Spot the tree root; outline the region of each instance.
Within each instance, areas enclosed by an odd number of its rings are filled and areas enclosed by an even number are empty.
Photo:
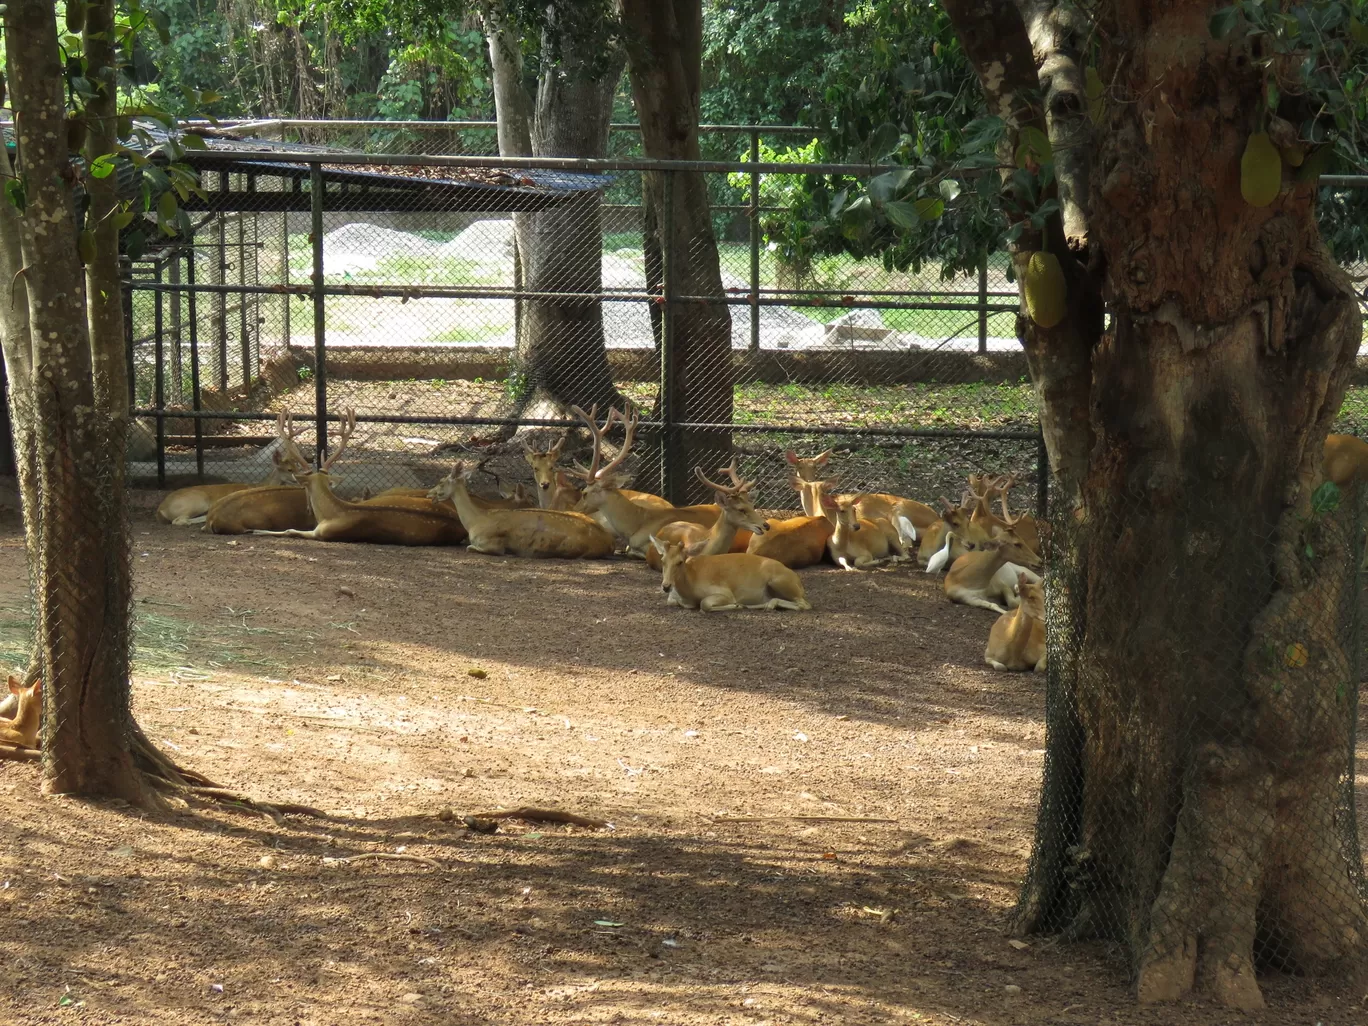
[[[463,818],[467,821],[474,820],[478,822],[506,819],[518,819],[531,822],[568,824],[595,829],[602,829],[611,826],[607,821],[589,818],[560,810],[529,807],[522,807],[512,810],[501,810],[471,814]],[[454,813],[448,808],[436,814],[436,818],[446,821],[455,818]]]
[[[196,771],[180,766],[171,760],[147,738],[140,726],[134,723],[130,740],[130,747],[135,763],[153,789],[164,794],[190,796],[244,807],[264,813],[279,825],[283,823],[283,816],[289,814],[328,818],[326,813],[311,806],[291,803],[266,803],[225,787]]]

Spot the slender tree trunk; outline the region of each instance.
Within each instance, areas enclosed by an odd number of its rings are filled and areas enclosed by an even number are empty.
[[[667,217],[665,175],[652,171],[642,176],[646,209],[648,288],[656,288],[652,275],[668,276],[673,293],[691,300],[671,305],[671,393],[661,397],[674,422],[731,424],[733,384],[730,311],[725,302],[705,177],[697,173],[672,173]],[[646,157],[662,159],[698,160],[700,156],[698,135],[702,41],[701,0],[622,0],[623,31],[629,41],[629,69]],[[676,459],[671,460],[675,493],[688,500],[702,494],[682,469],[692,465],[721,466],[731,458],[731,432],[725,428],[684,430]]]
[[[1063,215],[1023,237],[1014,258],[1022,271],[1031,251],[1046,248],[1060,257],[1071,313],[1051,330],[1020,320],[1061,501],[1050,570],[1049,744],[1034,858],[1018,912],[1021,928],[1118,940],[1131,954],[1141,1001],[1175,1000],[1197,987],[1232,1008],[1261,1007],[1256,967],[1314,973],[1363,956],[1367,924],[1359,887],[1364,869],[1353,818],[1353,729],[1357,689],[1349,623],[1357,594],[1352,553],[1356,508],[1312,509],[1325,436],[1338,413],[1362,332],[1351,284],[1319,239],[1314,213],[1315,183],[1290,181],[1270,206],[1253,208],[1240,195],[1241,154],[1258,121],[1263,69],[1238,31],[1231,43],[1212,40],[1206,27],[1214,6],[1135,0],[1100,9],[1098,72],[1108,87],[1106,112],[1095,133],[1078,128],[1084,110],[1078,44],[1042,4],[1004,0],[947,0],[946,7],[993,110],[1009,113],[1005,155],[1027,125],[1050,131]],[[1111,306],[1111,330],[1098,333],[1102,295]]]
[[[12,282],[9,302],[0,297],[0,335],[8,385],[7,396],[14,450],[16,481],[24,527],[27,568],[32,582],[38,564],[39,536],[34,516],[38,503],[38,484],[32,392],[33,355],[28,310],[28,294],[25,276],[20,273],[23,263],[20,242],[20,217],[14,206],[3,201],[0,205],[0,282]],[[35,647],[30,656],[25,674],[25,684],[32,683],[42,672],[39,653]],[[0,179],[9,180],[14,174],[7,148],[0,146]],[[15,704],[11,695],[0,706],[0,715],[13,715]]]
[[[18,220],[32,334],[43,342],[35,347],[32,390],[39,486],[37,593],[38,638],[45,678],[43,784],[45,792],[113,796],[141,805],[153,800],[130,754],[129,741],[134,728],[128,704],[129,609],[127,576],[110,570],[126,552],[126,530],[118,504],[102,501],[118,478],[110,472],[110,460],[120,460],[105,411],[97,407],[89,323],[72,200],[73,168],[66,148],[63,85],[54,9],[50,0],[17,0],[5,10],[5,29],[20,165],[26,188],[26,207]]]
[[[613,382],[606,351],[601,300],[603,231],[601,194],[593,191],[552,209],[523,215],[524,288],[533,293],[564,293],[566,298],[526,300],[518,355],[528,385],[527,398],[540,393],[559,403],[606,407],[623,402]],[[597,33],[580,26],[548,26],[542,43],[544,67],[538,86],[531,140],[534,156],[602,157],[606,154],[613,95],[621,75],[624,56],[608,36],[606,23]]]

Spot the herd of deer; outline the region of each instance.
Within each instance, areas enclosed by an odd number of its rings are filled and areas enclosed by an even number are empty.
[[[619,469],[632,451],[638,415],[611,409],[600,426],[596,411],[572,407],[594,442],[589,465],[560,466],[567,435],[543,452],[523,445],[535,482],[534,495],[521,486],[512,494],[489,498],[472,492],[470,478],[479,466],[459,463],[431,489],[392,489],[354,501],[336,495],[329,472],[346,450],[356,425],[354,411],[344,414],[334,450],[316,471],[301,453],[290,414],[279,415],[273,473],[262,483],[195,486],[170,493],[158,509],[158,518],[167,523],[196,524],[213,533],[284,535],[320,540],[409,545],[467,544],[472,551],[509,556],[596,559],[624,553],[659,569],[668,604],[713,612],[739,609],[804,610],[811,608],[796,570],[828,561],[851,572],[885,563],[917,562],[931,572],[946,570],[944,589],[949,601],[996,610],[1003,617],[992,631],[985,659],[997,669],[1035,669],[1043,663],[1043,602],[1039,600],[1040,542],[1046,526],[1026,514],[1011,515],[1006,495],[1017,479],[972,476],[958,507],[941,498],[942,511],[901,495],[867,492],[839,494],[823,474],[831,452],[808,458],[786,453],[802,514],[776,518],[762,516],[752,501],[754,482],[741,480],[735,460],[723,472],[728,480],[713,480],[697,467],[694,474],[713,494],[713,503],[677,507],[658,496],[629,489],[630,478]],[[621,443],[609,459],[604,442],[616,423],[624,431]]]

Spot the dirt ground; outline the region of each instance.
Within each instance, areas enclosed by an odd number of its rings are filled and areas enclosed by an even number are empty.
[[[1239,1017],[1196,1002],[1153,1010],[1134,1007],[1118,957],[1101,946],[1009,943],[1003,931],[1027,862],[1044,744],[1042,679],[990,672],[980,660],[993,613],[946,604],[934,579],[907,569],[854,574],[828,568],[803,572],[813,612],[706,615],[665,606],[658,578],[641,564],[533,562],[480,556],[461,549],[415,550],[258,538],[229,539],[155,524],[148,492],[134,526],[140,636],[134,707],[149,736],[184,764],[268,801],[309,803],[332,814],[324,820],[194,805],[160,820],[111,805],[39,797],[34,766],[0,762],[0,1022],[347,1024],[646,1023],[745,1026],[830,1023],[1207,1026],[1254,1022],[1339,1026],[1368,1023],[1368,997],[1359,983],[1266,978],[1269,1013]],[[611,821],[610,831],[509,821],[493,836],[466,830],[461,815],[519,805],[549,806]],[[26,598],[19,526],[12,511],[0,514],[0,603],[20,628]],[[804,821],[793,816],[862,817],[864,822]],[[372,854],[417,856],[425,862],[368,858]]]

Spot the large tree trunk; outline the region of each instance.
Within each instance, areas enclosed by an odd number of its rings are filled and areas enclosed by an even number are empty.
[[[663,288],[667,278],[672,295],[689,298],[669,305],[667,312],[670,360],[660,401],[661,415],[672,423],[731,425],[733,384],[730,312],[725,300],[705,178],[699,173],[668,173],[649,172],[643,175],[648,289]],[[629,51],[629,70],[646,156],[658,159],[699,160],[698,134],[702,38],[701,0],[622,0],[625,35],[634,42]],[[685,429],[671,461],[670,498],[687,502],[701,495],[701,487],[684,470],[690,466],[718,467],[731,459],[731,432],[728,428]]]
[[[1314,213],[1315,182],[1292,183],[1266,208],[1247,205],[1239,187],[1241,154],[1258,121],[1262,68],[1238,30],[1230,43],[1211,40],[1207,27],[1214,5],[1133,0],[1102,9],[1098,72],[1108,87],[1106,112],[1089,147],[1076,46],[1042,4],[947,0],[948,10],[994,111],[1012,112],[1006,154],[1023,126],[1047,127],[1054,146],[1064,214],[1040,233],[1025,232],[1014,259],[1021,271],[1031,250],[1048,247],[1059,256],[1068,280],[1070,315],[1050,331],[1020,319],[1059,493],[1050,579],[1048,752],[1034,859],[1018,913],[1023,929],[1116,939],[1130,952],[1142,1001],[1175,999],[1198,987],[1230,1007],[1260,1007],[1256,967],[1317,972],[1364,953],[1363,865],[1353,818],[1353,736],[1357,686],[1350,625],[1357,587],[1352,556],[1356,502],[1333,514],[1312,508],[1326,434],[1338,412],[1362,334],[1353,290],[1319,239]],[[1103,294],[1113,317],[1105,337],[1095,331]]]
[[[126,572],[112,569],[128,556],[121,504],[109,501],[113,465],[123,459],[105,412],[96,406],[90,334],[72,204],[72,167],[66,147],[63,86],[54,10],[51,0],[18,0],[6,8],[5,23],[10,85],[21,169],[27,185],[26,206],[18,220],[31,332],[38,339],[29,387],[13,381],[15,392],[27,391],[36,432],[38,561],[36,577],[38,640],[45,682],[43,784],[46,792],[112,796],[143,805],[152,800],[128,747],[133,728],[129,705],[129,592]]]
[[[612,380],[606,352],[601,301],[602,283],[602,197],[595,191],[553,209],[515,216],[515,243],[521,288],[533,293],[563,294],[565,298],[533,298],[520,302],[517,336],[518,361],[524,382],[518,413],[538,399],[550,399],[554,404],[608,407],[623,401]],[[485,22],[495,73],[501,153],[529,144],[533,156],[598,158],[606,155],[613,97],[625,59],[609,35],[607,17],[546,26],[542,41],[543,64],[528,137],[528,99],[521,83],[521,61],[506,23],[491,16]]]

